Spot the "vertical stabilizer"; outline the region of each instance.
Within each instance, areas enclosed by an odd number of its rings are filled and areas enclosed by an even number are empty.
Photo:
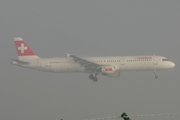
[[[15,37],[14,40],[16,47],[17,52],[19,60],[28,59],[35,59],[39,58],[32,50],[24,41],[21,37]]]

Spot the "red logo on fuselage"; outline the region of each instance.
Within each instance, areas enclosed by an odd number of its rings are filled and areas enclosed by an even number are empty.
[[[105,68],[105,71],[112,71],[112,68]]]

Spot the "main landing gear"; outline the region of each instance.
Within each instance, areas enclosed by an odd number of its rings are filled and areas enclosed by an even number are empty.
[[[96,73],[94,77],[93,74],[90,74],[89,77],[89,79],[93,80],[95,82],[99,81],[98,80],[97,76],[96,78],[97,74]]]
[[[154,71],[155,79],[158,79],[157,71],[155,69]]]

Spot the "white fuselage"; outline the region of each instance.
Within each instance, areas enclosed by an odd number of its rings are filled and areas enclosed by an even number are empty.
[[[109,65],[114,65],[118,67],[118,70],[116,70],[120,72],[123,71],[141,71],[158,70],[162,70],[172,68],[176,65],[175,64],[167,59],[167,58],[160,56],[117,56],[115,57],[84,57],[83,59],[102,65],[108,66]],[[71,58],[39,58],[37,59],[28,59],[23,61],[25,61],[29,63],[30,64],[20,64],[14,61],[11,63],[22,67],[24,67],[34,69],[41,71],[53,72],[62,73],[84,72],[89,73],[91,72],[87,71],[86,71],[84,67],[77,63]]]

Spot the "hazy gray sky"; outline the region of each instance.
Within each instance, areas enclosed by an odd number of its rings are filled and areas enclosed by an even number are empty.
[[[180,69],[179,65],[180,39],[180,0],[33,0],[29,1],[21,0],[1,0],[0,3],[0,68],[0,120],[58,120],[62,118],[65,120],[82,120],[92,118],[97,118],[120,115],[122,112],[126,112],[130,115],[148,114],[157,113],[180,113],[180,84],[179,73]],[[122,72],[121,77],[115,79],[99,76],[99,81],[96,83],[88,79],[88,74],[59,74],[47,73],[18,67],[10,64],[12,58],[17,58],[13,38],[21,36],[40,57],[66,57],[66,52],[80,56],[100,56],[143,55],[150,55],[155,54],[167,57],[176,63],[176,67],[170,70],[158,72],[159,80],[154,79],[154,72]],[[134,120],[151,120],[155,119],[162,120],[170,120],[168,119],[179,120],[179,116],[171,117],[145,118],[134,118]]]

